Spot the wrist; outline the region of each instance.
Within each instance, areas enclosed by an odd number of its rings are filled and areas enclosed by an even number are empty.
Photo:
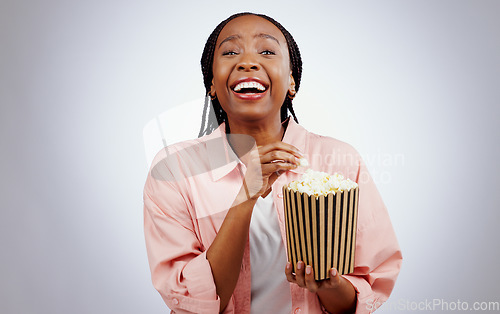
[[[339,282],[337,286],[319,289],[316,292],[319,299],[320,303],[325,309],[329,313],[354,313],[356,309],[357,298],[357,294],[356,290],[350,281],[339,275]]]
[[[333,278],[336,279],[336,283],[333,285],[320,285],[318,288],[317,292],[324,291],[328,292],[333,291],[339,290],[345,288],[347,283],[350,284],[350,282],[340,275],[335,276],[339,278]],[[329,279],[324,279],[332,282],[331,279],[331,278]]]
[[[246,204],[252,204],[252,209],[255,204],[260,194],[256,194],[252,195],[246,191],[244,187],[242,187],[236,197],[234,202],[233,203],[233,207],[236,206]]]

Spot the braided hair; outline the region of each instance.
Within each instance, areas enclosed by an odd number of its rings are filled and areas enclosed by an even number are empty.
[[[266,15],[247,12],[241,12],[233,15],[220,23],[214,30],[209,37],[205,45],[201,60],[201,65],[207,96],[210,91],[213,77],[213,65],[214,53],[218,37],[221,31],[228,22],[238,17],[246,15],[253,15],[261,17],[271,22],[281,31],[285,38],[287,43],[292,71],[292,75],[295,82],[295,90],[298,91],[302,73],[302,61],[299,49],[291,34],[278,22]],[[220,104],[217,98],[212,100],[212,106],[209,105],[208,97],[206,96],[199,135],[199,137],[210,133],[221,124],[227,121],[227,115]],[[298,124],[292,104],[292,99],[286,97],[281,107],[280,116],[283,123],[288,117],[288,110],[292,115],[294,119]],[[210,117],[215,115],[217,122],[209,118],[207,122],[207,109],[214,112],[208,115]],[[228,131],[228,124],[226,123],[226,131]]]

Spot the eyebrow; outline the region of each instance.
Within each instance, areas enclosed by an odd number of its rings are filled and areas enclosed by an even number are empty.
[[[259,33],[254,36],[254,38],[261,38],[274,40],[279,46],[280,42],[274,36],[267,34],[263,33]],[[229,36],[220,42],[222,43],[219,44],[219,48],[221,47],[223,43],[234,40],[238,39],[242,39],[240,35],[232,35],[230,36]]]

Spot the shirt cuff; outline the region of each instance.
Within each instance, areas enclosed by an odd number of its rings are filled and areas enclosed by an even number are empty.
[[[188,288],[188,295],[176,294],[167,294],[164,296],[164,300],[168,307],[176,313],[218,313],[220,309],[220,299],[216,292],[216,289],[210,265],[206,257],[206,250],[186,264],[182,272],[183,280],[183,284]]]
[[[352,275],[341,275],[346,279],[352,284],[356,292],[357,296],[356,310],[355,314],[367,314],[371,313],[376,309],[372,306],[375,301],[375,296],[373,292],[369,283],[364,279],[360,277]]]
[[[216,300],[196,300],[191,297],[180,295],[172,295],[168,294],[163,298],[168,308],[172,310],[172,313],[181,314],[179,313],[187,314],[210,313],[219,313],[220,307],[220,300],[218,296]]]
[[[214,281],[210,264],[206,257],[207,252],[205,251],[199,255],[186,264],[182,274],[189,293],[191,295],[198,299],[213,300],[217,298],[215,283]]]

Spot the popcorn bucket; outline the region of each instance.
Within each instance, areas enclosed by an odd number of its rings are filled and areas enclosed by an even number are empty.
[[[353,273],[354,267],[355,246],[357,225],[357,212],[359,196],[359,187],[348,190],[317,196],[291,190],[286,184],[283,189],[288,260],[292,264],[292,268],[295,273],[297,264],[300,260],[313,267],[315,280],[322,280],[330,277],[330,268],[335,267],[340,275]]]

